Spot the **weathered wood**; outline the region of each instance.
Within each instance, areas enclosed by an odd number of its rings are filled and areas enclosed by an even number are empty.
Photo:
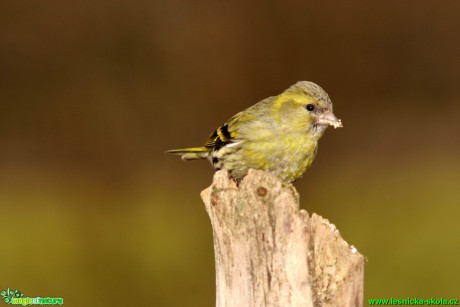
[[[310,217],[305,210],[299,210],[299,197],[293,185],[283,183],[274,176],[266,172],[251,170],[238,187],[230,178],[225,170],[216,172],[212,185],[201,194],[211,221],[213,231],[216,268],[216,307],[287,306],[363,306],[363,290],[364,258],[353,246],[349,246],[341,237],[338,230],[327,220],[315,214]]]

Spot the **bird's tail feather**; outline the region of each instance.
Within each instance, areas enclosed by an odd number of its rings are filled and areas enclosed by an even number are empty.
[[[191,148],[175,149],[166,151],[166,153],[172,154],[181,155],[182,160],[187,160],[204,159],[208,158],[210,152],[209,148],[203,147],[193,147],[195,148]]]

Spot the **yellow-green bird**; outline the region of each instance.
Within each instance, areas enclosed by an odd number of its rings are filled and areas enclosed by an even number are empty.
[[[342,123],[333,113],[332,103],[327,93],[319,86],[312,82],[300,81],[289,88],[279,95],[267,98],[259,102],[245,110],[236,114],[212,133],[203,147],[198,147],[169,150],[168,153],[181,155],[183,160],[208,159],[216,170],[227,169],[232,177],[239,181],[247,174],[249,169],[257,169],[271,172],[286,182],[293,182],[300,178],[313,162],[317,151],[318,141],[328,126],[342,127]]]

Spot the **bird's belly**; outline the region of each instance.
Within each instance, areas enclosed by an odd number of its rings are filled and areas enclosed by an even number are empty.
[[[316,148],[316,144],[311,144],[308,142],[301,142],[279,148],[271,151],[271,158],[267,164],[266,170],[271,172],[286,181],[291,182],[299,179],[312,163],[315,156]]]
[[[239,149],[227,154],[221,156],[222,166],[230,171],[233,177],[239,180],[245,176],[250,168],[268,171],[276,175],[284,181],[291,182],[299,179],[312,163],[316,153],[317,142],[297,137],[298,138],[287,139],[282,142],[273,142],[273,140],[262,142],[260,141],[243,144]]]

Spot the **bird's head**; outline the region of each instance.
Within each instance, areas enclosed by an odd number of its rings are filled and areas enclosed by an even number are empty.
[[[333,108],[332,103],[327,93],[319,86],[313,82],[301,81],[293,85],[277,97],[275,104],[275,110],[278,109],[279,121],[286,127],[290,126],[289,130],[305,131],[312,132],[320,136],[329,125],[335,128],[342,127],[341,120],[337,119],[333,112]]]

